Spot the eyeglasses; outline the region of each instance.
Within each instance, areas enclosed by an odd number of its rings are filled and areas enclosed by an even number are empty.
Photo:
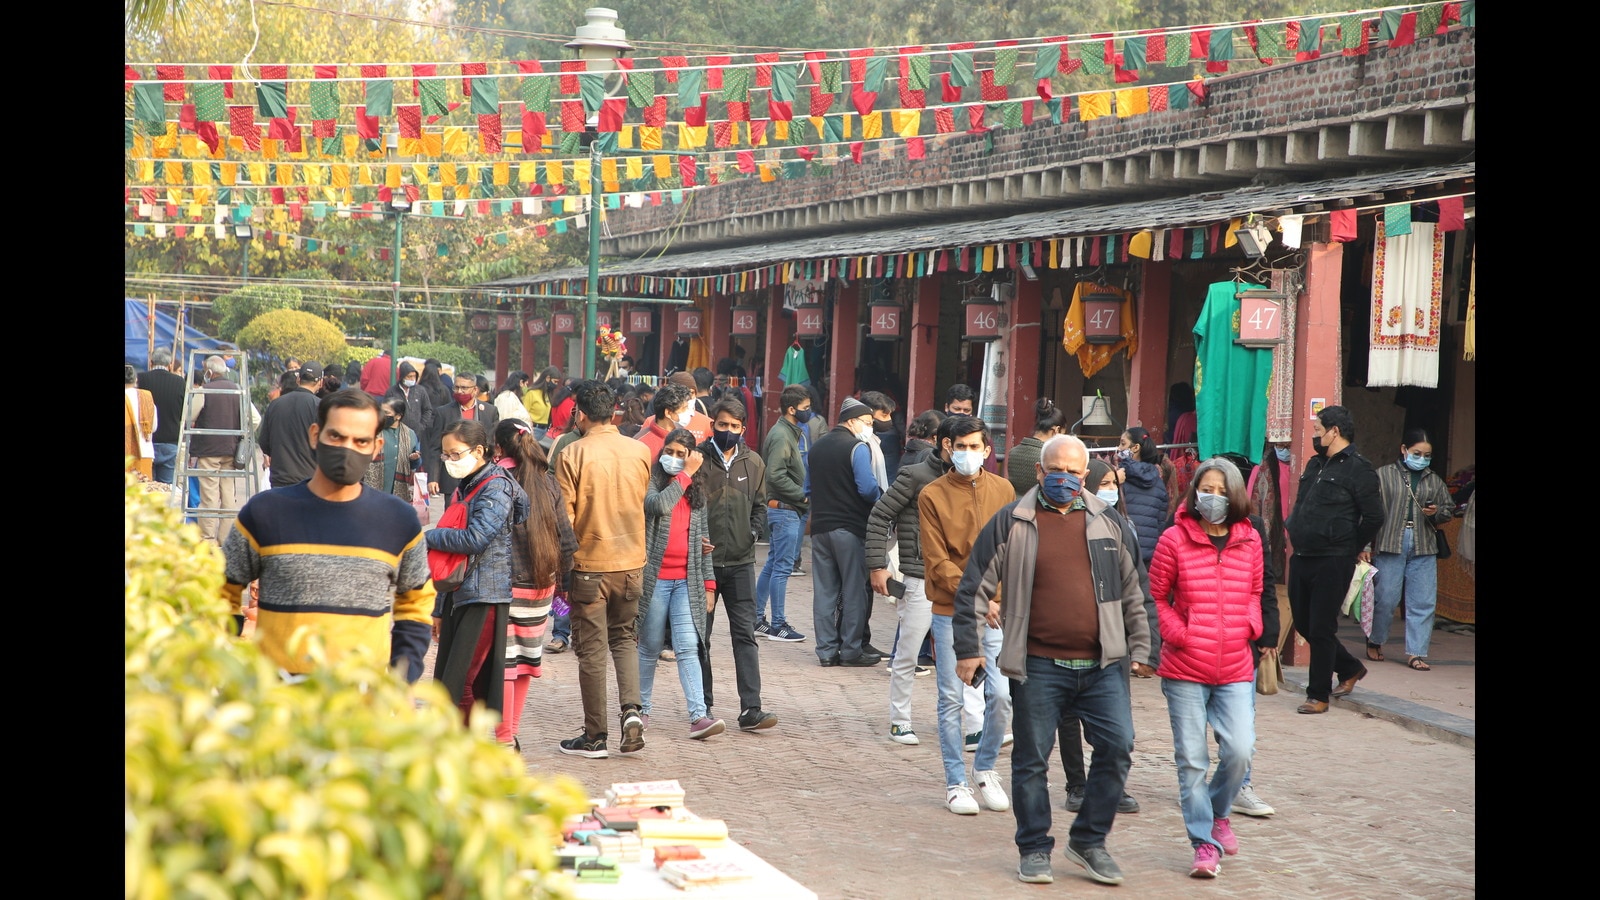
[[[1410,456],[1414,458],[1418,458],[1431,461],[1433,457],[1433,453],[1425,453],[1427,454],[1413,452],[1408,454]]]
[[[453,453],[441,453],[440,458],[444,461],[459,461],[472,453],[472,449],[470,448],[465,450],[457,451]]]

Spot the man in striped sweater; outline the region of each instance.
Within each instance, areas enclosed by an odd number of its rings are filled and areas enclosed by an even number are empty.
[[[407,681],[418,680],[431,636],[431,613],[435,600],[420,523],[408,503],[389,493],[363,488],[362,479],[375,455],[382,452],[377,401],[361,390],[345,389],[322,398],[307,437],[316,453],[316,468],[310,480],[254,495],[245,505],[223,543],[226,579],[224,589],[242,631],[242,593],[251,582],[259,580],[259,608],[256,633],[264,652],[286,672],[301,675],[317,664],[297,632],[320,641],[329,664],[356,651],[393,666],[404,663]]]

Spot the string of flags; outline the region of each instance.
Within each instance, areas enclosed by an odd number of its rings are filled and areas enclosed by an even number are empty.
[[[1315,58],[1326,52],[1363,56],[1376,46],[1403,47],[1456,25],[1475,26],[1474,0],[1460,0],[1336,15],[1023,41],[961,42],[923,47],[755,54],[622,59],[621,91],[581,60],[509,62],[509,72],[489,74],[487,62],[386,65],[335,63],[310,65],[312,78],[289,76],[305,66],[256,66],[258,77],[228,65],[125,65],[125,90],[132,95],[124,136],[135,180],[153,181],[153,164],[176,157],[222,160],[384,157],[389,138],[399,156],[437,158],[473,152],[486,155],[581,154],[581,135],[591,127],[604,152],[665,150],[664,137],[671,134],[680,150],[849,143],[858,162],[864,141],[904,139],[908,156],[925,150],[918,142],[934,135],[1026,126],[1037,118],[1128,116],[1204,102],[1204,81],[1162,85],[1133,84],[1159,70],[1200,66],[1213,75],[1242,63]],[[1110,78],[1113,88],[1057,96],[1053,78],[1077,73]],[[510,79],[517,98],[502,97],[502,82]]]

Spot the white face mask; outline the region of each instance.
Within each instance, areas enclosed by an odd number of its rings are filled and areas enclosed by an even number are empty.
[[[663,454],[660,458],[661,465],[666,473],[674,476],[682,472],[685,466],[685,461],[676,457]]]
[[[982,451],[970,450],[954,450],[951,455],[951,460],[954,467],[961,475],[970,477],[974,475],[982,468],[984,459]]]
[[[409,389],[414,387],[418,384],[417,379],[413,378],[404,381],[404,386]]]
[[[676,421],[679,426],[687,429],[690,425],[693,412],[692,406],[684,408],[677,417]]]
[[[477,458],[470,453],[458,460],[446,460],[444,464],[447,472],[452,478],[461,479],[470,474],[478,464]]]

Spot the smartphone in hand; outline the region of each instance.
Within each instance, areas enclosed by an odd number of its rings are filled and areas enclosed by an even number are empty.
[[[888,595],[896,599],[903,599],[905,596],[905,586],[904,581],[890,577],[887,581],[887,591]]]
[[[986,666],[980,663],[974,673],[970,685],[975,689],[983,690],[987,677]]]

